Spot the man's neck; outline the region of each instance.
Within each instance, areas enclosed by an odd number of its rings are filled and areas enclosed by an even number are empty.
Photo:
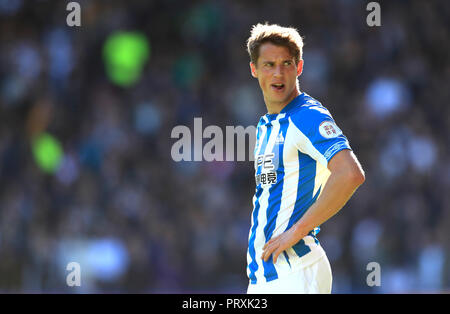
[[[265,101],[268,114],[279,114],[284,107],[288,105],[291,101],[297,97],[301,93],[297,90],[299,89],[295,89],[291,96],[287,101],[283,102],[272,103]]]

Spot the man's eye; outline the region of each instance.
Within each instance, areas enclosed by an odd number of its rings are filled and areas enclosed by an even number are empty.
[[[268,67],[272,67],[273,64],[269,63],[265,63],[265,66]]]
[[[285,61],[285,65],[288,66],[292,64],[292,62],[290,61]]]

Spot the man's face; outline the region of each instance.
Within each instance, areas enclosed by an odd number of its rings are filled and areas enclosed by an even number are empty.
[[[278,46],[268,42],[260,45],[259,57],[256,64],[250,63],[252,76],[258,79],[265,101],[268,106],[272,106],[279,107],[288,103],[299,94],[296,85],[297,77],[301,74],[304,60],[300,60],[298,65],[295,64],[295,59],[290,53],[288,48],[283,46]]]

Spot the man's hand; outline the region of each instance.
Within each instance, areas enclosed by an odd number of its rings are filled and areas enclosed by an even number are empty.
[[[278,236],[270,240],[265,244],[263,248],[263,252],[261,257],[266,263],[273,253],[273,263],[276,263],[278,256],[285,250],[291,247],[303,238],[306,234],[301,233],[296,230],[296,226],[294,225],[288,230],[284,232]]]

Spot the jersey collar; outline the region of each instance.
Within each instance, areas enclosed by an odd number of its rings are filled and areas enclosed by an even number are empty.
[[[262,116],[260,120],[263,124],[270,124],[272,121],[277,120],[284,117],[288,112],[295,108],[300,104],[302,104],[305,94],[302,92],[297,96],[290,102],[277,114],[278,113],[270,114],[268,113]]]
[[[297,96],[281,110],[280,113],[286,113],[290,111],[294,108],[298,106],[298,104],[304,103],[303,102],[303,98],[305,97],[305,93],[302,92]]]

